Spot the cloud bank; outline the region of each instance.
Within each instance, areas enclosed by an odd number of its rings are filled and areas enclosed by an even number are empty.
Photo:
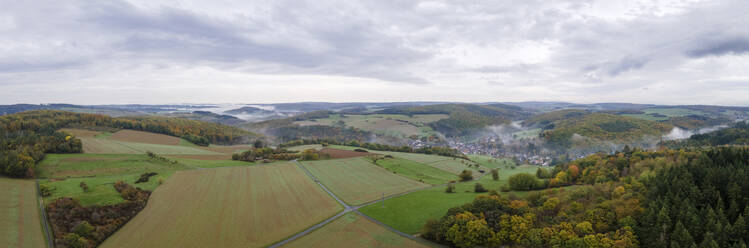
[[[4,7],[0,11],[0,103],[68,102],[84,104],[107,103],[258,102],[331,101],[399,101],[432,100],[468,102],[546,100],[582,102],[640,102],[645,103],[749,105],[749,33],[748,2],[741,0],[709,1],[539,1],[326,1],[146,1],[134,0],[90,1],[0,0]]]

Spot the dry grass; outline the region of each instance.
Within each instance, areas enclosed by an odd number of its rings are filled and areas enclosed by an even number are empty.
[[[178,172],[163,185],[155,190],[145,209],[121,229],[103,243],[102,247],[261,247],[283,239],[331,216],[343,208],[309,178],[302,170],[292,163],[285,163],[275,165],[216,169]]]

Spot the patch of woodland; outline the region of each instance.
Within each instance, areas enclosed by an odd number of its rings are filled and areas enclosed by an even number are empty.
[[[60,198],[49,204],[46,209],[53,232],[55,247],[88,248],[97,246],[135,216],[145,207],[151,192],[134,187],[121,181],[114,183],[114,187],[126,201],[115,205],[99,206],[92,206],[86,207],[81,205],[77,200],[67,197]]]

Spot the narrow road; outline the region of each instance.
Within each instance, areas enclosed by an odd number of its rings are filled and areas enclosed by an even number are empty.
[[[344,210],[333,216],[319,223],[308,228],[303,231],[292,236],[286,239],[269,246],[269,248],[275,248],[280,247],[297,239],[323,226],[345,214],[356,210],[352,207],[344,202],[334,194],[313,175],[312,176],[311,172],[300,163],[296,160],[292,160],[299,167],[316,183],[341,205],[344,206]]]
[[[277,248],[289,243],[316,230],[349,212],[354,212],[371,221],[403,237],[422,243],[427,243],[431,246],[438,247],[444,247],[444,246],[418,238],[412,235],[402,232],[383,223],[359,211],[359,208],[379,203],[385,200],[432,188],[448,185],[447,184],[435,185],[429,187],[411,190],[397,194],[390,195],[386,197],[360,205],[354,206],[349,205],[339,198],[324,185],[303,165],[296,160],[293,160],[307,175],[341,205],[344,206],[344,210],[335,215],[288,238],[273,244],[268,248]],[[471,181],[478,181],[484,176],[490,173],[482,173],[481,176]]]

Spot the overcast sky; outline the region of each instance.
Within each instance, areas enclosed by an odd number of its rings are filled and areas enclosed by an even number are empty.
[[[466,102],[513,101],[628,102],[666,104],[692,104],[749,105],[749,0],[703,1],[589,1],[583,0],[561,1],[538,0],[506,1],[397,1],[383,0],[361,1],[293,0],[245,1],[68,0],[62,1],[20,0],[0,0],[0,104],[61,102],[79,104],[128,103],[260,103],[314,101],[461,101]]]

